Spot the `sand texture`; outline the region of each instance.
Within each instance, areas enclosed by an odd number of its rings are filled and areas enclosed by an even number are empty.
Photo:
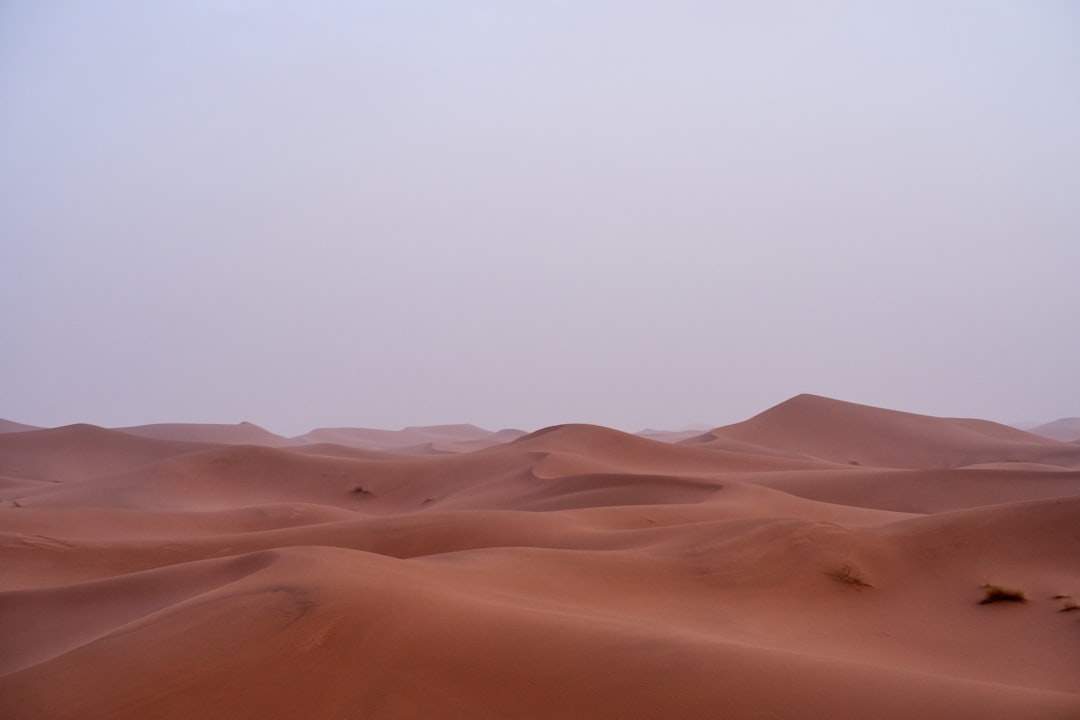
[[[332,427],[289,439],[251,425],[152,425],[115,430],[85,425],[46,429],[0,423],[0,717],[9,720],[192,718],[269,719],[683,718],[1080,719],[1080,608],[1080,510],[1080,445],[979,420],[925,417],[803,394],[738,424],[707,431],[630,434],[591,425],[562,425],[527,434],[457,425],[390,431]]]

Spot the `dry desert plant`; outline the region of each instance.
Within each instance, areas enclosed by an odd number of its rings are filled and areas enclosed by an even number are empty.
[[[1080,610],[1080,604],[1070,595],[1059,594],[1054,596],[1054,599],[1061,600],[1062,606],[1058,612],[1067,612]]]
[[[990,604],[1000,602],[1026,602],[1027,598],[1024,592],[1018,589],[994,584],[986,584],[980,587],[985,591],[983,597],[978,604]]]
[[[860,570],[849,563],[845,563],[842,567],[827,571],[825,574],[834,580],[841,583],[859,588],[869,588],[874,586],[867,581],[864,575]]]

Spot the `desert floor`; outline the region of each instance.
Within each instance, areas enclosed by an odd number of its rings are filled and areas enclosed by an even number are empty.
[[[741,423],[702,433],[628,434],[597,426],[561,425],[528,434],[455,425],[401,430],[322,429],[294,439],[277,436],[253,425],[158,425],[112,429],[83,425],[39,430],[4,422],[0,442],[0,716],[10,720],[74,718],[327,718],[581,718],[1080,719],[1080,445],[978,420],[936,419],[802,394]]]

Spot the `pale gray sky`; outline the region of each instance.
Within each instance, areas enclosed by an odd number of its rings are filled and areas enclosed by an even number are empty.
[[[580,420],[630,429],[735,422],[801,391],[928,414],[1043,421],[1080,412],[1080,5],[1066,0],[856,3],[575,0],[524,3],[478,0],[456,2],[4,0],[0,10],[0,417],[41,425],[250,420],[287,435],[326,425],[397,426],[451,422],[529,428]]]

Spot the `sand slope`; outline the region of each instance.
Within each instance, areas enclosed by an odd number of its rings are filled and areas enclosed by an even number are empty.
[[[42,429],[39,427],[20,423],[0,418],[0,433],[24,432],[33,430]]]
[[[1080,441],[1080,418],[1072,417],[1074,418],[1064,418],[1040,425],[1030,429],[1029,433],[1067,442],[1073,442]]]
[[[1080,468],[1080,456],[1075,447],[996,423],[971,419],[937,418],[877,408],[810,395],[801,395],[784,402],[744,422],[720,428],[683,443],[705,447],[726,447],[725,443],[733,440],[796,453],[837,463],[878,467],[905,468],[952,468],[985,463],[1034,463]]]
[[[468,424],[410,427],[399,430],[386,430],[366,428],[320,428],[293,439],[296,443],[309,444],[332,444],[361,449],[415,455],[436,455],[470,451],[504,443],[524,435],[524,431],[509,429],[493,432]]]
[[[295,444],[293,440],[274,434],[252,423],[242,422],[237,424],[221,424],[167,423],[115,428],[121,432],[147,438],[220,444],[239,444],[278,447]]]
[[[170,457],[209,447],[209,444],[137,438],[121,432],[84,424],[79,424],[57,428],[0,435],[0,475],[28,480],[62,483],[120,471]]]
[[[158,426],[147,436],[83,426],[0,435],[0,716],[17,720],[64,718],[841,718],[1080,718],[1080,611],[1068,611],[1080,598],[1080,448],[980,421],[929,418],[802,395],[745,422],[672,444],[590,425],[562,425],[529,434],[496,434],[465,426],[382,439],[368,430],[323,432],[293,446],[228,442],[237,426],[192,427]],[[987,583],[1022,590],[1027,601],[980,604]]]

